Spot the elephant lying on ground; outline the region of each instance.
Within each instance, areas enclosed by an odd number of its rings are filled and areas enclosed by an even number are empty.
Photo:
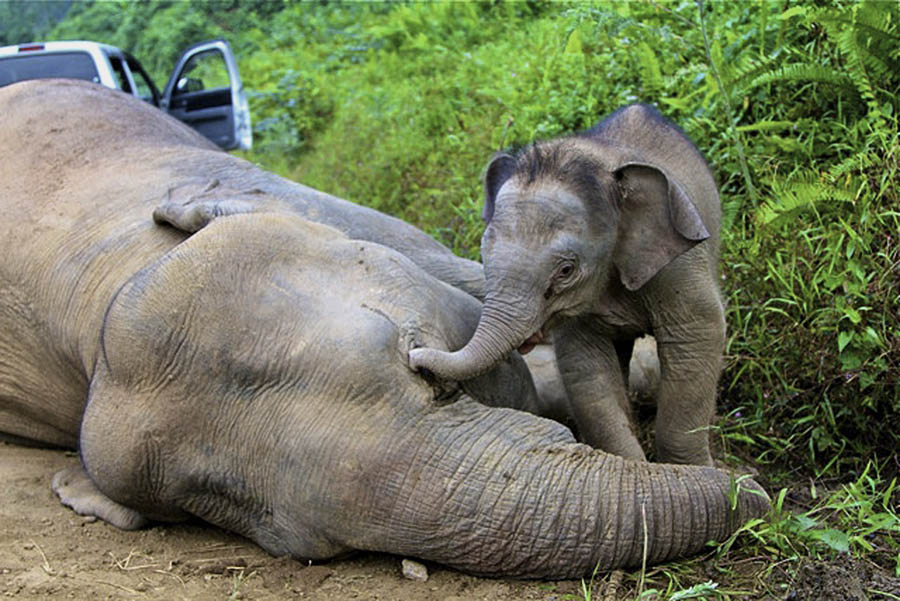
[[[52,483],[65,504],[124,528],[137,528],[148,520],[176,521],[192,515],[248,537],[273,554],[322,560],[356,549],[411,555],[477,574],[559,578],[641,563],[645,535],[649,563],[699,552],[709,539],[724,540],[745,520],[768,510],[766,493],[749,479],[739,482],[713,468],[632,462],[575,442],[567,428],[521,411],[483,404],[525,405],[535,394],[522,361],[515,355],[478,379],[450,387],[430,382],[408,367],[408,350],[418,345],[452,349],[473,334],[481,310],[478,300],[432,277],[399,252],[290,215],[250,214],[218,218],[193,236],[151,223],[149,209],[165,190],[197,176],[188,167],[227,161],[188,128],[126,95],[80,82],[25,82],[0,89],[0,345],[0,431],[40,443],[79,447],[83,468],[59,473]],[[229,158],[237,170],[251,167]]]

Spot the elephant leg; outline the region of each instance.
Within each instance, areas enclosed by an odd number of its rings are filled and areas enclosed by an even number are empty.
[[[648,335],[636,340],[634,344],[629,370],[628,389],[630,398],[633,403],[657,405],[657,392],[659,384],[659,360],[657,354],[656,339]]]
[[[87,474],[80,463],[78,466],[67,468],[59,472],[54,476],[51,486],[54,493],[59,497],[62,504],[71,508],[79,515],[95,516],[119,528],[126,530],[134,530],[142,527],[147,523],[147,519],[141,514],[110,499],[101,492]]]
[[[554,332],[553,338],[559,369],[571,406],[581,440],[594,447],[630,459],[645,460],[645,456],[634,433],[619,351],[612,341],[593,329],[587,320],[573,320]]]
[[[654,326],[660,367],[660,378],[656,424],[656,445],[659,462],[713,465],[709,447],[709,430],[715,411],[715,404],[725,342],[725,328],[724,311],[717,297],[704,304],[694,305],[694,319],[685,323]]]

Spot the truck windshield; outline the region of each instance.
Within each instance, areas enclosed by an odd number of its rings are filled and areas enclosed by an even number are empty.
[[[30,55],[26,53],[0,59],[0,87],[23,80],[60,77],[81,79],[100,83],[99,75],[92,59],[89,54],[82,52],[66,52],[64,53],[42,54]]]

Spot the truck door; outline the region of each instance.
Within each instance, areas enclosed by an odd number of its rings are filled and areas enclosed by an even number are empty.
[[[183,54],[167,84],[161,98],[160,107],[171,115],[187,124],[224,149],[250,149],[252,142],[249,108],[240,77],[236,61],[228,43],[220,39],[194,45]]]

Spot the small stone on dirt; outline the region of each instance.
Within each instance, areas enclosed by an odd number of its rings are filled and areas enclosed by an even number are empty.
[[[426,567],[422,564],[412,560],[407,559],[403,559],[401,564],[403,576],[408,579],[418,581],[425,582],[428,578],[428,572]]]

